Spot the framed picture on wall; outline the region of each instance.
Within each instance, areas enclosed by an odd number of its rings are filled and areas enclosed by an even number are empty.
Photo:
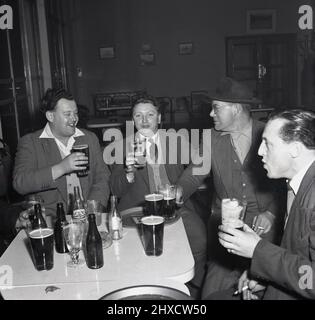
[[[99,50],[100,59],[107,59],[114,58],[115,56],[115,52],[114,47],[100,47]]]
[[[193,54],[193,43],[191,42],[181,42],[183,43],[179,43],[178,51],[179,49],[179,55],[188,55]]]
[[[146,52],[148,53],[142,52],[144,53],[140,53],[140,62],[142,66],[156,65],[155,64],[156,62],[155,55],[154,53]]]
[[[276,10],[272,9],[262,9],[260,10],[247,10],[246,15],[246,32],[249,33],[253,34],[264,33],[272,33],[276,31]]]

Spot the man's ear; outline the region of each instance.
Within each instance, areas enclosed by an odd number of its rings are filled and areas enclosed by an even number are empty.
[[[301,154],[303,146],[303,144],[297,141],[295,141],[291,143],[290,144],[289,154],[290,154],[292,158],[296,158],[297,157]]]
[[[161,122],[161,114],[159,114],[158,119],[158,124],[162,123]]]
[[[54,115],[52,111],[46,111],[46,118],[49,122],[53,122],[54,118]]]

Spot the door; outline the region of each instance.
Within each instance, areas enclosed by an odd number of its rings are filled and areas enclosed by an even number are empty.
[[[40,97],[42,94],[42,76],[40,70],[40,58],[38,48],[39,39],[37,34],[38,26],[36,23],[36,0],[0,0],[0,4],[7,4],[11,6],[13,11],[13,29],[7,30],[0,30],[0,46],[1,50],[0,69],[0,114],[3,138],[9,146],[12,154],[14,155],[19,138],[27,133],[36,129],[38,124],[37,119],[39,113],[40,103]]]
[[[46,3],[47,31],[48,30],[49,53],[50,57],[52,80],[52,84],[54,88],[64,88],[68,90],[68,84],[66,62],[64,48],[64,33],[63,10],[63,5],[62,0],[47,0]]]
[[[296,35],[286,34],[284,35],[270,35],[239,37],[230,37],[226,39],[226,55],[227,75],[247,84],[255,91],[257,97],[263,101],[263,105],[269,107],[291,107],[295,106],[297,101],[296,88]]]

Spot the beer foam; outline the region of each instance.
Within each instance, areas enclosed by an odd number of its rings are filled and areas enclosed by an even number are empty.
[[[148,194],[150,195],[145,195],[145,200],[148,201],[156,201],[163,200],[163,195],[161,194]]]
[[[238,200],[234,199],[222,199],[222,204],[226,207],[235,208],[239,206],[239,204]]]
[[[38,239],[45,238],[53,234],[53,230],[48,228],[43,228],[45,229],[38,229],[34,230],[29,233],[29,236],[34,239]]]
[[[172,200],[175,200],[175,197],[168,196],[164,196],[164,200],[168,201]]]
[[[155,225],[163,223],[165,219],[163,217],[159,216],[146,216],[148,217],[143,217],[141,220],[142,223],[146,225]]]
[[[75,145],[71,148],[75,148],[75,150],[81,149],[85,149],[89,146],[87,144],[83,144],[81,145]]]

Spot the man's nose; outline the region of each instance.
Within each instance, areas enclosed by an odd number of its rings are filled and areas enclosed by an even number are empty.
[[[209,115],[211,116],[209,117],[214,117],[215,115],[213,108],[212,110],[211,110]]]

